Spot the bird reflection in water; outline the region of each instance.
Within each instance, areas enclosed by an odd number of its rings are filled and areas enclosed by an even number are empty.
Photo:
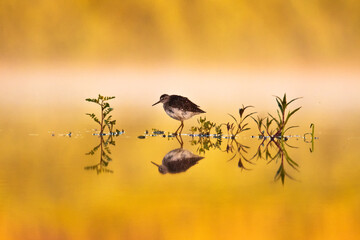
[[[162,164],[160,165],[154,162],[150,162],[153,164],[157,166],[160,173],[164,174],[169,173],[173,174],[187,171],[188,169],[197,164],[200,160],[204,158],[204,157],[194,154],[191,152],[183,148],[183,142],[181,136],[179,136],[180,139],[176,138],[179,142],[181,147],[173,150],[167,153],[164,157],[162,161]]]

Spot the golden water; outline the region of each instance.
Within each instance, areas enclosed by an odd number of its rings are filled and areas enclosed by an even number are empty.
[[[74,69],[65,68],[51,69],[2,68],[0,72],[3,86],[0,90],[1,99],[0,140],[0,239],[259,239],[355,239],[359,236],[360,212],[359,195],[360,167],[358,147],[360,143],[358,124],[359,120],[358,73],[318,71],[271,72],[217,71],[199,71],[164,69],[153,71],[148,70]],[[292,107],[303,106],[294,116],[290,124],[300,126],[289,133],[300,136],[310,131],[309,124],[314,122],[316,139],[313,146],[299,137],[290,138],[287,143],[298,148],[287,147],[288,154],[300,166],[297,172],[285,162],[284,167],[294,180],[286,176],[284,184],[274,179],[281,161],[268,162],[264,159],[253,158],[250,164],[242,159],[245,169],[238,168],[239,154],[229,161],[236,152],[228,153],[215,149],[204,152],[203,159],[183,173],[161,175],[151,161],[161,164],[163,157],[172,150],[180,147],[176,140],[159,137],[136,138],[152,127],[173,132],[179,123],[167,117],[160,106],[151,107],[163,93],[186,95],[208,112],[203,116],[217,122],[232,121],[226,113],[236,114],[241,104],[254,105],[258,114],[275,113],[276,105],[273,95],[282,95],[285,91],[290,98],[302,96]],[[84,113],[97,111],[96,106],[83,100],[88,97],[96,97],[98,93],[117,97],[109,103],[115,108],[113,116],[118,122],[117,127],[125,130],[125,134],[114,138],[115,145],[110,145],[112,161],[104,168],[110,172],[84,169],[99,163],[100,150],[93,155],[85,155],[99,143],[100,137],[92,135],[95,125]],[[261,141],[250,136],[256,135],[255,125],[250,121],[251,131],[240,134],[237,142],[249,147],[244,155],[249,159],[255,154]],[[196,154],[199,146],[191,144],[191,137],[183,136],[184,148]],[[184,132],[197,123],[194,118],[185,122]],[[227,140],[223,139],[222,150],[226,149]],[[65,135],[71,131],[71,137]]]

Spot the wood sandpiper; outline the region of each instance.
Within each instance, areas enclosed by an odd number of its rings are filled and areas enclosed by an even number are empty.
[[[176,129],[175,135],[180,134],[182,132],[184,125],[183,121],[188,119],[195,115],[203,113],[205,113],[205,111],[201,110],[198,105],[195,104],[185,97],[177,95],[172,95],[162,94],[159,101],[152,105],[153,106],[159,103],[163,103],[163,107],[166,113],[172,118],[181,121],[181,124],[177,130]]]

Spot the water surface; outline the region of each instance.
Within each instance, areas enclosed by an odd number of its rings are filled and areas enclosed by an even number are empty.
[[[360,143],[358,126],[359,114],[359,101],[355,89],[357,75],[331,74],[326,76],[335,80],[326,85],[321,79],[312,83],[316,87],[306,88],[298,75],[273,73],[269,78],[274,79],[283,76],[270,84],[263,75],[252,73],[224,73],[224,81],[220,84],[215,81],[219,73],[184,72],[181,76],[190,78],[179,86],[176,80],[180,78],[176,72],[166,71],[142,75],[137,72],[107,71],[90,74],[85,71],[34,72],[29,70],[17,71],[2,69],[6,87],[2,89],[0,129],[1,162],[0,175],[0,239],[232,239],[236,238],[259,239],[354,239],[359,235],[360,211],[359,206],[360,155],[357,147]],[[176,93],[186,95],[206,111],[205,117],[216,122],[232,121],[227,113],[236,114],[241,104],[251,104],[259,114],[274,113],[277,107],[273,95],[282,95],[285,91],[292,97],[305,97],[293,106],[303,106],[290,123],[301,127],[289,131],[292,136],[284,146],[288,155],[297,165],[296,169],[280,158],[270,161],[256,155],[259,148],[264,149],[267,143],[251,136],[257,135],[255,124],[249,120],[252,130],[238,135],[236,142],[224,138],[220,147],[198,152],[200,145],[191,141],[200,139],[183,135],[183,147],[175,138],[151,137],[138,139],[145,131],[155,128],[171,132],[178,128],[178,122],[166,116],[161,107],[150,107],[164,93]],[[98,93],[117,96],[111,103],[115,108],[113,116],[125,133],[108,140],[108,135],[103,140],[108,143],[103,149],[109,158],[101,162],[101,148],[88,155],[101,142],[101,138],[93,134],[96,126],[84,113],[97,111],[96,107],[83,100],[88,97],[96,97]],[[168,158],[175,152],[194,158],[189,152],[203,158],[164,174],[152,162],[161,165],[164,157]],[[302,138],[303,134],[310,131],[309,124],[314,122],[316,139],[313,145]],[[197,124],[196,117],[185,122],[184,133],[189,133],[190,126]],[[287,173],[283,182],[275,176],[282,165]],[[268,149],[274,156],[280,149],[273,143]],[[319,73],[301,73],[316,80]],[[340,81],[345,75],[348,80],[345,88]],[[171,76],[172,81],[155,80]],[[142,77],[163,85],[148,83]],[[147,89],[138,87],[136,83],[142,83]],[[207,78],[210,86],[203,87]],[[211,138],[213,144],[218,140]]]

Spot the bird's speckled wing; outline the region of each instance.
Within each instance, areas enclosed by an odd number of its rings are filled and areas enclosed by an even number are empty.
[[[168,103],[169,106],[175,108],[180,108],[178,109],[194,112],[205,113],[205,111],[201,110],[198,105],[195,104],[188,99],[188,98],[176,95],[172,95]]]
[[[166,165],[170,173],[178,173],[186,171],[188,169],[198,163],[199,160],[203,159],[203,157],[197,156],[198,157],[188,158],[176,161],[173,161],[166,163]]]

